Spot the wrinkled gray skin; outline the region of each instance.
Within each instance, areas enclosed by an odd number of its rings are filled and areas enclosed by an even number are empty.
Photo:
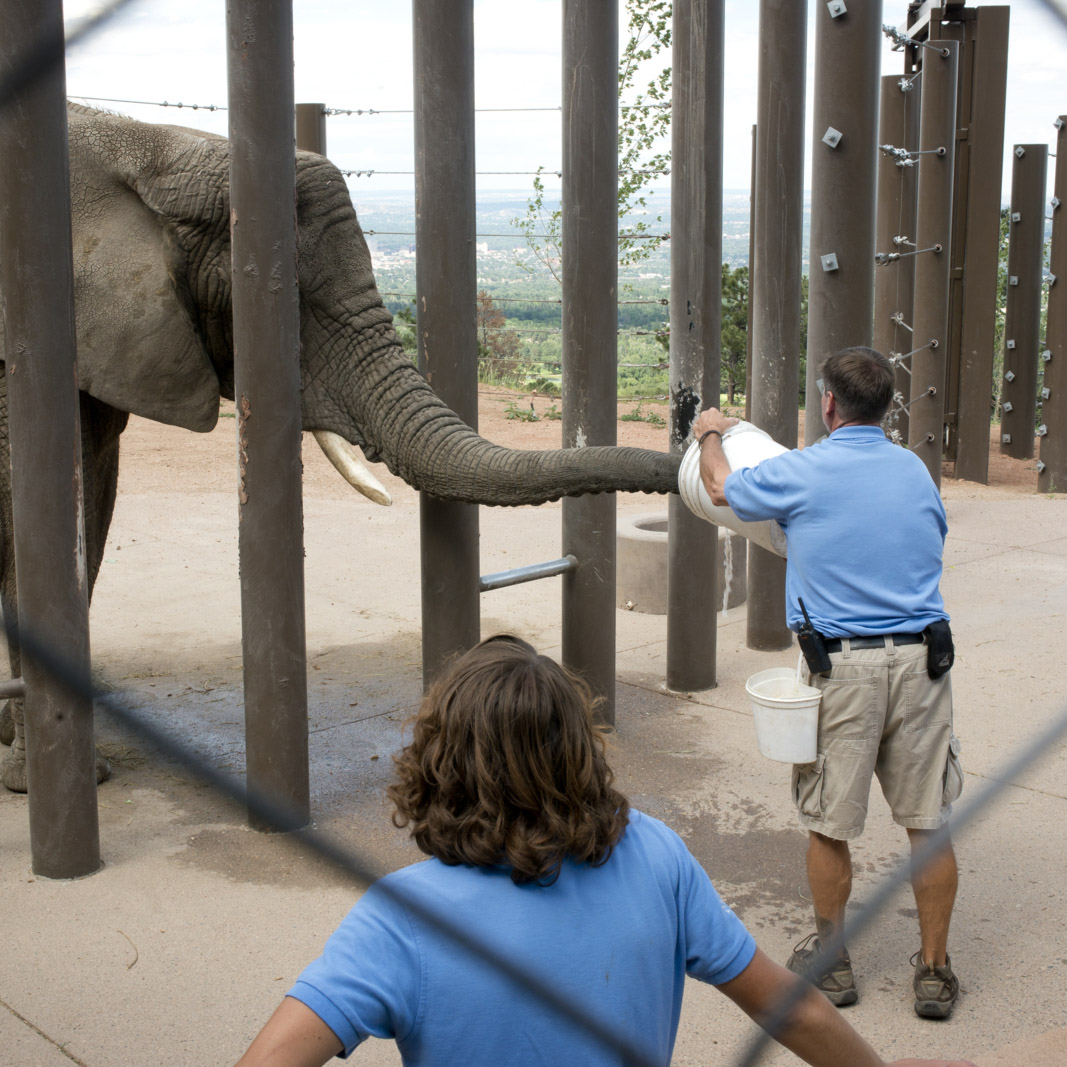
[[[209,432],[217,422],[220,396],[234,399],[228,195],[229,154],[227,140],[183,128],[150,125],[69,105],[73,238],[89,589],[99,569],[115,498],[119,439],[129,412],[199,432]],[[679,457],[637,449],[596,447],[542,452],[512,450],[486,443],[443,404],[402,351],[372,276],[369,254],[341,173],[321,156],[298,152],[297,171],[301,329],[301,404],[303,428],[335,431],[415,488],[440,498],[489,505],[536,504],[564,496],[604,491],[675,492]],[[8,618],[16,612],[5,382],[0,376],[0,588]],[[25,790],[25,757],[21,707],[12,701],[6,741],[15,740],[0,776],[9,789]],[[16,649],[11,670],[20,672]]]

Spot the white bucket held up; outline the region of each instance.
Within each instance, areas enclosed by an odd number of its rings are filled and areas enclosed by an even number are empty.
[[[754,674],[746,681],[746,691],[750,699],[755,724],[758,749],[763,756],[777,761],[800,764],[814,762],[817,755],[818,717],[821,694],[820,689],[798,682],[796,670],[786,667],[775,667]]]
[[[683,501],[694,514],[716,525],[726,527],[783,558],[787,555],[785,535],[776,521],[744,522],[727,506],[717,506],[713,504],[704,487],[700,477],[700,452],[698,442],[694,441],[683,458],[679,472],[679,491]],[[761,461],[789,451],[762,430],[752,424],[742,420],[725,432],[722,438],[723,451],[732,470],[757,466]]]

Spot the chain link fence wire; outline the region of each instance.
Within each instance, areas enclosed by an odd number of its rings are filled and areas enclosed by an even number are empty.
[[[17,629],[5,619],[8,641],[20,641],[23,658],[34,661],[74,697],[92,700],[93,706],[164,758],[176,762],[233,804],[244,807],[262,824],[289,836],[309,852],[321,857],[365,888],[388,872],[365,856],[300,823],[298,814],[204,761],[188,746],[144,718],[119,693],[105,692],[84,683],[64,656],[23,629]],[[885,911],[894,892],[930,863],[950,839],[950,832],[957,835],[1009,788],[1023,772],[1049,754],[1067,735],[1067,706],[1037,736],[1000,765],[999,774],[971,801],[960,806],[952,821],[933,834],[915,854],[884,878],[839,934],[822,948],[812,967],[818,975],[829,971],[847,938],[854,938]],[[540,1000],[565,1020],[581,1027],[632,1067],[651,1067],[658,1061],[578,1004],[562,996],[549,981],[530,973],[472,930],[461,927],[437,911],[383,886],[394,898],[462,950],[483,960],[524,993]],[[792,1012],[811,987],[800,979],[766,1016],[736,1067],[753,1067],[760,1062],[769,1042],[787,1026]]]
[[[16,98],[39,78],[65,59],[65,49],[73,47],[99,31],[134,0],[111,0],[93,14],[72,24],[62,43],[50,35],[43,35],[23,48],[22,54],[0,78],[0,110]]]
[[[155,753],[182,766],[230,802],[246,808],[260,824],[269,826],[272,832],[285,833],[305,849],[321,857],[365,888],[388,872],[357,851],[353,851],[303,823],[302,816],[260,791],[254,790],[206,762],[188,746],[146,719],[117,692],[108,692],[85,684],[66,657],[23,627],[15,627],[5,618],[4,624],[9,642],[18,641],[24,661],[31,661],[53,678],[73,699],[90,699],[96,709],[146,744]],[[559,992],[547,980],[523,970],[519,963],[508,957],[473,931],[457,925],[446,915],[386,885],[379,888],[465,952],[482,959],[523,992],[542,1001],[563,1019],[580,1026],[620,1057],[622,1062],[635,1067],[655,1067],[656,1062],[649,1054]]]
[[[286,833],[306,850],[321,857],[361,885],[368,886],[386,872],[357,851],[350,850],[310,827],[298,825],[302,820],[289,809],[208,764],[191,749],[144,718],[117,693],[87,687],[63,655],[5,616],[4,626],[9,644],[18,641],[24,658],[34,661],[74,697],[91,700],[94,706],[163,757],[177,762],[230,802],[244,808],[276,832]],[[480,957],[525,993],[537,998],[569,1022],[579,1025],[629,1065],[654,1067],[655,1061],[643,1050],[614,1031],[611,1026],[562,996],[549,982],[528,972],[472,931],[456,925],[449,918],[395,892],[392,896],[464,951]],[[858,935],[885,909],[893,893],[934,858],[950,838],[948,824],[928,839],[915,856],[886,877],[833,941],[826,944],[813,964],[816,971],[828,972],[846,939]],[[950,827],[958,834],[996,800],[1024,771],[1044,757],[1067,735],[1067,711],[1065,707],[1038,736],[1001,765],[1000,777],[991,781],[973,800],[961,805]],[[23,57],[0,77],[0,109],[64,57],[64,50],[51,40],[41,40],[26,46]],[[769,1041],[787,1025],[789,1016],[810,987],[798,979],[789,995],[782,998],[766,1019],[736,1067],[752,1067],[759,1062]],[[104,26],[133,0],[112,0],[91,16],[75,24],[66,37],[66,48],[79,43]],[[1067,5],[1047,0],[1045,6],[1067,24]]]

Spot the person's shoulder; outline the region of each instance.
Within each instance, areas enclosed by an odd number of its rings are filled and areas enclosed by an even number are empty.
[[[639,810],[631,808],[628,826],[623,840],[630,836],[632,842],[641,844],[645,849],[656,849],[665,853],[688,854],[688,848],[678,833],[662,821]]]
[[[436,859],[431,858],[417,862],[388,873],[377,879],[369,886],[362,899],[368,904],[387,901],[401,904],[406,898],[423,893],[428,887],[432,887],[449,878],[449,872],[457,869],[448,867]]]

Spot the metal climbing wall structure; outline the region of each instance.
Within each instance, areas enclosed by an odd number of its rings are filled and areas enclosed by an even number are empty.
[[[1064,204],[1067,199],[1067,115],[1056,119],[1056,165],[1054,191],[1052,202],[1052,234],[1049,265],[1050,272],[1045,343],[1041,353],[1043,373],[1042,388],[1043,403],[1042,408],[1044,434],[1040,433],[1040,458],[1038,462],[1038,490],[1042,492],[1062,492],[1067,486],[1067,216]]]

